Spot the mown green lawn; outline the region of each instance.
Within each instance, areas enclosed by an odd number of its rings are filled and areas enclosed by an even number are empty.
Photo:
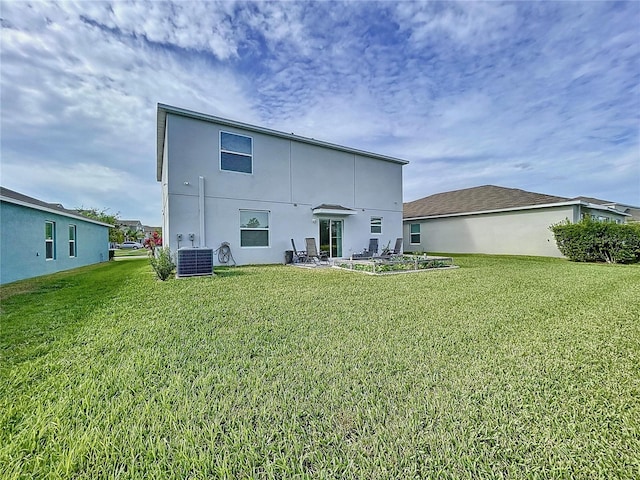
[[[640,266],[578,264],[555,259],[478,256],[454,256],[460,269],[378,277],[329,269],[309,270],[283,266],[223,268],[216,277],[156,281],[146,260],[115,262],[4,286],[1,291],[0,478],[333,478],[337,479],[488,478],[640,478]]]
[[[117,257],[145,257],[145,258],[149,256],[149,250],[145,248],[139,249],[118,249],[114,250],[114,256]]]

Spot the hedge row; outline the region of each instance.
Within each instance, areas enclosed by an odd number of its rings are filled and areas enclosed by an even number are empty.
[[[640,262],[640,223],[620,224],[594,221],[588,217],[577,223],[564,222],[550,227],[555,237],[557,245],[561,253],[572,261],[587,262],[632,263]]]

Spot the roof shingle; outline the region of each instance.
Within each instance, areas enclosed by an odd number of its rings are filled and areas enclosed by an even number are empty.
[[[551,204],[568,201],[568,198],[530,192],[523,190],[490,185],[469,188],[436,194],[403,204],[403,218],[415,218],[466,213],[524,207],[535,205]]]

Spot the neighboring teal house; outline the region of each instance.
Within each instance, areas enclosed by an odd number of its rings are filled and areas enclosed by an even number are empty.
[[[0,284],[71,269],[108,260],[109,225],[83,216],[74,211],[65,209],[59,205],[43,202],[0,186]]]

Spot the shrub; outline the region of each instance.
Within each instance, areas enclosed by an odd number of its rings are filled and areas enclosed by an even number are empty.
[[[561,253],[572,261],[585,262],[635,263],[640,261],[640,224],[620,224],[605,222],[599,222],[586,218],[577,223],[570,223],[568,220],[550,227],[554,235],[558,247]]]
[[[155,248],[163,246],[162,238],[159,232],[154,231],[152,235],[144,240],[144,247],[150,249],[151,255],[155,255]]]
[[[150,263],[159,280],[165,281],[171,275],[175,268],[175,264],[169,247],[155,248],[155,255],[150,257]]]

